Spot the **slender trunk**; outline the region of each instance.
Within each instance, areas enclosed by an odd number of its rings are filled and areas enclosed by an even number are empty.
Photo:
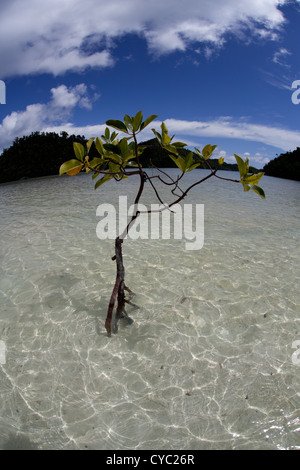
[[[125,271],[123,263],[122,246],[123,240],[118,237],[115,241],[115,256],[111,259],[116,260],[117,271],[115,284],[113,289],[108,308],[107,316],[105,326],[108,336],[111,336],[112,328],[114,333],[117,332],[117,323],[122,314],[125,304],[124,283]],[[117,310],[114,319],[113,318],[114,307],[117,299],[118,303]]]
[[[136,157],[139,168],[138,173],[140,177],[140,186],[134,203],[136,207],[133,215],[124,232],[115,239],[115,256],[111,259],[116,260],[117,270],[116,279],[109,305],[105,325],[109,337],[112,332],[117,334],[118,328],[118,323],[121,318],[125,317],[130,325],[133,321],[127,314],[125,308],[125,302],[131,303],[125,297],[124,289],[133,294],[133,293],[125,284],[125,270],[123,262],[122,247],[123,240],[138,216],[139,214],[137,207],[144,188],[144,173],[138,157],[138,146],[135,134],[134,135],[135,149]],[[117,299],[117,308],[114,316],[114,307]],[[132,305],[137,306],[133,304]]]
[[[107,332],[108,336],[111,336],[111,332],[116,333],[118,332],[118,323],[121,318],[126,318],[128,324],[132,324],[133,320],[127,315],[125,308],[125,303],[128,303],[134,307],[138,308],[138,306],[129,301],[125,296],[125,290],[131,294],[135,294],[125,285],[125,270],[123,262],[122,247],[123,239],[118,237],[115,241],[115,256],[111,259],[116,260],[117,272],[116,279],[112,294],[110,299],[105,325]],[[114,312],[114,307],[117,300],[117,305],[115,315]]]
[[[124,291],[125,283],[125,270],[123,262],[122,250],[122,246],[123,240],[118,238],[117,237],[115,245],[115,251],[117,270],[117,279],[119,279],[119,282],[117,298],[117,307],[115,316],[113,324],[113,333],[117,333],[118,327],[118,322],[120,318],[125,315],[125,295]]]

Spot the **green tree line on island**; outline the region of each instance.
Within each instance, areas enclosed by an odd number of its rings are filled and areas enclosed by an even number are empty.
[[[76,135],[68,135],[65,131],[58,134],[54,132],[35,132],[26,137],[16,138],[11,146],[7,149],[5,149],[0,157],[0,183],[4,183],[23,179],[30,178],[58,175],[58,169],[62,163],[69,159],[73,152],[73,142],[79,142],[85,145],[87,140],[84,136]],[[294,151],[283,154],[268,163],[262,170],[267,175],[297,180],[300,180],[300,149],[299,147]],[[142,164],[144,168],[155,167],[163,168],[176,167],[176,165],[169,157],[167,152],[159,146],[157,139],[153,138],[140,144],[145,147]],[[231,164],[224,162],[222,166],[222,170],[238,171],[238,164]],[[214,170],[218,164],[218,159],[211,159],[210,164]],[[93,143],[90,151],[91,156],[96,156],[97,152]],[[190,151],[184,148],[179,150],[184,157]],[[255,167],[250,167],[250,171],[254,173],[258,171]],[[199,168],[206,168],[204,163]]]
[[[300,146],[296,150],[281,154],[272,160],[264,166],[263,170],[266,175],[282,178],[300,181]]]

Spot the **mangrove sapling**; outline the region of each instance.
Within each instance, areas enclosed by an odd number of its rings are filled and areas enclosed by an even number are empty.
[[[232,182],[242,184],[244,191],[252,190],[264,199],[265,193],[257,184],[264,173],[262,172],[255,174],[249,173],[249,160],[235,155],[240,175],[237,180],[224,177],[216,174],[224,162],[223,156],[219,158],[217,168],[212,168],[209,161],[216,147],[209,144],[200,151],[197,147],[194,152],[182,151],[188,144],[173,141],[174,136],[170,137],[165,123],[161,123],[161,133],[152,128],[154,134],[162,148],[166,150],[169,156],[180,170],[180,175],[174,178],[158,167],[157,174],[150,176],[143,166],[142,158],[145,147],[138,144],[137,135],[145,129],[157,116],[153,114],[143,121],[143,115],[140,110],[135,116],[125,115],[123,121],[117,120],[107,120],[104,134],[99,138],[92,137],[87,142],[85,147],[80,143],[73,143],[75,157],[61,165],[59,172],[61,174],[75,175],[83,171],[92,174],[92,178],[97,180],[95,184],[95,189],[112,179],[118,182],[138,174],[139,180],[134,205],[133,213],[129,222],[122,233],[115,238],[115,253],[111,260],[116,261],[116,278],[108,307],[105,325],[108,336],[118,331],[118,323],[121,317],[126,318],[129,324],[133,321],[126,313],[126,303],[131,303],[130,298],[126,297],[126,293],[134,294],[125,283],[125,272],[122,249],[123,241],[138,217],[143,211],[139,210],[139,203],[146,184],[152,188],[155,196],[162,205],[159,211],[172,210],[172,206],[181,202],[194,187],[213,177]],[[179,187],[185,173],[197,169],[203,162],[209,171],[208,175],[204,176],[199,171],[199,179],[184,190]],[[170,188],[173,199],[171,203],[165,204],[157,188],[157,181]],[[93,158],[89,156],[93,142],[99,155]],[[115,130],[111,133],[109,126],[123,133],[125,137],[119,139]],[[151,208],[145,212],[151,214]]]

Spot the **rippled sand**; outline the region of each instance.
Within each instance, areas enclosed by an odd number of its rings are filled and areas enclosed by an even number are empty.
[[[76,178],[47,178],[0,186],[1,208],[0,340],[6,344],[6,362],[0,366],[0,448],[65,449],[300,449],[300,366],[292,362],[293,342],[300,339],[299,249],[300,207],[300,183],[264,177],[263,181],[267,197],[264,202],[254,194],[244,194],[239,186],[223,182],[206,183],[193,192],[186,202],[205,203],[205,244],[200,251],[187,251],[183,240],[126,240],[123,245],[127,284],[136,294],[133,302],[141,307],[127,309],[134,322],[131,326],[121,323],[118,335],[107,338],[104,326],[107,307],[115,276],[115,264],[111,261],[113,242],[96,238],[96,207],[101,202],[118,203],[118,193],[133,196],[135,188],[126,181],[95,192],[89,177],[84,175]],[[152,201],[147,191],[146,202]]]

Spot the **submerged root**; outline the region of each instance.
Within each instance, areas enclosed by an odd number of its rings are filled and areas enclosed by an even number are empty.
[[[115,254],[112,258],[112,260],[116,261],[117,269],[117,274],[115,283],[111,297],[109,305],[106,319],[105,326],[108,336],[111,336],[111,332],[116,333],[118,332],[118,323],[121,317],[127,320],[128,324],[132,324],[133,320],[129,317],[125,309],[125,305],[126,303],[136,308],[140,308],[131,302],[131,298],[135,295],[133,291],[126,286],[124,281],[125,275],[125,271],[123,263],[122,251],[122,247],[123,239],[117,238],[115,242]],[[125,290],[129,295],[129,300],[125,296]],[[117,301],[117,306],[114,314],[114,308]]]
[[[125,296],[124,296],[121,301],[118,305],[114,317],[112,327],[112,331],[115,335],[118,331],[118,324],[120,319],[124,319],[126,320],[128,325],[129,325],[133,324],[134,320],[130,317],[125,309],[125,304],[131,305],[131,306],[135,308],[139,308],[139,306],[135,304],[130,300],[125,298]],[[128,290],[134,295],[132,291]]]
[[[141,308],[130,300],[136,294],[132,291],[126,286],[122,285],[117,278],[115,285],[111,298],[106,319],[105,326],[108,336],[111,336],[111,333],[116,334],[118,333],[118,324],[120,319],[125,319],[130,326],[134,321],[127,313],[125,306],[127,304],[137,309]],[[129,298],[126,298],[124,291],[125,289],[129,294]],[[114,307],[117,300],[117,306],[114,314]]]

